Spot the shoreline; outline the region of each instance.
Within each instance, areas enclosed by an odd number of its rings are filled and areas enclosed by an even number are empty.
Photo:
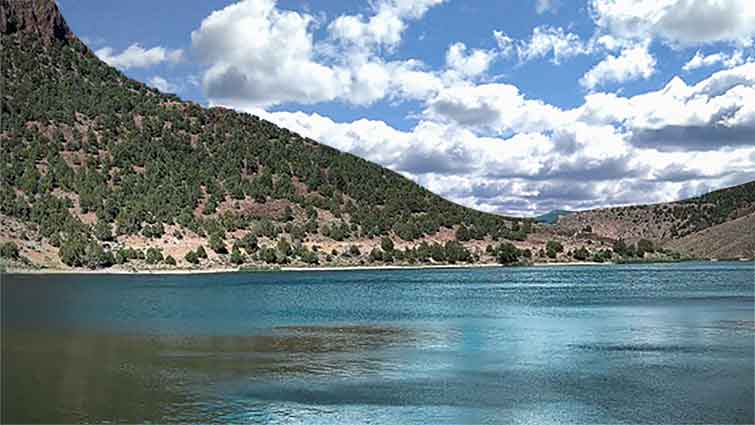
[[[54,275],[189,275],[235,273],[304,272],[362,271],[420,270],[427,269],[474,269],[481,268],[560,267],[589,266],[604,266],[625,265],[621,263],[577,261],[573,262],[539,262],[523,265],[504,265],[496,263],[462,264],[433,264],[411,265],[339,266],[290,266],[266,269],[262,268],[258,269],[230,268],[184,269],[122,269],[118,268],[98,269],[44,269],[8,268],[0,273],[0,274],[37,275],[49,274]]]

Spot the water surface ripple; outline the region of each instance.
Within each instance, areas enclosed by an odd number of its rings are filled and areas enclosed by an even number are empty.
[[[753,409],[755,276],[752,263],[687,263],[624,266],[212,274],[191,276],[73,275],[4,275],[2,279],[2,423],[161,422],[444,424],[479,423],[755,423]]]

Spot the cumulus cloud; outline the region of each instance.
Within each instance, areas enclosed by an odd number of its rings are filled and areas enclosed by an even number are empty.
[[[192,35],[192,45],[207,68],[201,82],[211,103],[248,111],[333,147],[382,164],[455,201],[484,210],[518,214],[534,214],[554,208],[574,209],[639,202],[664,201],[755,175],[755,73],[754,64],[743,63],[718,72],[692,86],[675,77],[663,89],[633,96],[595,91],[603,86],[652,76],[657,62],[649,50],[651,36],[668,37],[658,32],[622,31],[596,13],[602,0],[594,0],[591,8],[600,27],[588,41],[562,28],[544,26],[535,28],[527,40],[514,40],[501,31],[492,33],[497,47],[485,51],[459,42],[448,45],[443,66],[434,70],[415,59],[390,60],[410,20],[419,19],[440,1],[375,1],[365,15],[342,15],[325,25],[306,13],[282,10],[271,0],[236,3],[210,15]],[[589,91],[581,105],[568,110],[525,95],[516,85],[486,78],[493,62],[512,56],[523,62],[545,58],[556,64],[573,57],[596,53],[605,56],[579,81]],[[340,123],[316,113],[265,110],[273,104],[336,101],[360,105],[383,100],[416,100],[416,126],[400,130],[373,118]]]
[[[339,41],[363,47],[376,46],[383,46],[392,50],[401,40],[401,36],[406,28],[406,21],[421,18],[430,8],[443,2],[445,0],[379,0],[373,4],[372,9],[373,15],[367,17],[360,15],[341,15],[328,25],[328,30],[332,38]]]
[[[341,150],[356,154],[395,170],[440,194],[469,206],[503,213],[532,214],[554,208],[586,208],[642,202],[666,201],[697,193],[707,187],[721,187],[755,178],[755,95],[755,64],[745,64],[733,69],[720,71],[692,86],[677,77],[660,90],[629,97],[611,93],[590,93],[581,106],[565,110],[525,96],[513,85],[500,83],[446,87],[428,101],[420,121],[410,130],[398,130],[379,120],[360,120],[340,123],[316,114],[251,110],[255,114]],[[713,128],[723,129],[703,132],[695,137],[674,137],[673,132],[683,128],[688,136],[700,128]]]
[[[423,96],[442,85],[439,75],[423,71],[423,63],[415,60],[387,61],[378,54],[381,48],[391,49],[399,43],[407,20],[421,18],[430,7],[440,4],[440,0],[407,1],[397,0],[375,2],[372,16],[344,15],[337,18],[327,26],[328,38],[318,41],[314,39],[313,17],[305,13],[280,9],[274,0],[246,0],[212,12],[192,34],[192,45],[200,60],[209,66],[203,77],[203,86],[208,97],[214,101],[239,107],[264,107],[284,103],[306,104],[337,100],[359,105],[366,105],[389,96],[404,95],[410,97]],[[489,59],[484,52],[474,49],[468,54],[459,50],[451,57],[453,66],[467,74],[481,72]]]
[[[737,50],[730,54],[720,52],[707,55],[703,55],[699,50],[682,68],[685,71],[689,71],[700,68],[720,65],[726,68],[731,68],[740,65],[744,62],[743,53],[741,50]]]
[[[477,85],[462,85],[443,89],[434,97],[428,100],[424,115],[432,120],[446,122],[452,122],[465,126],[478,129],[488,129],[498,133],[511,132],[531,132],[542,131],[564,121],[563,114],[561,110],[538,100],[526,99],[516,86],[510,84],[494,83]]]
[[[211,65],[203,77],[204,90],[210,99],[221,99],[226,102],[246,102],[250,104],[268,104],[286,101],[296,101],[307,103],[331,100],[340,95],[343,88],[349,84],[350,76],[346,71],[322,65],[313,60],[314,53],[312,36],[309,29],[313,21],[312,16],[278,9],[273,0],[243,1],[214,12],[202,21],[200,28],[192,32],[192,45],[200,61]]]
[[[181,62],[184,54],[182,49],[170,49],[159,46],[148,49],[145,49],[136,42],[121,52],[116,54],[113,48],[109,47],[104,47],[95,51],[95,54],[102,60],[112,66],[122,69],[150,67],[164,62],[173,63]]]
[[[174,93],[177,91],[178,87],[174,84],[159,76],[154,76],[148,81],[148,85],[157,89],[164,93]]]
[[[755,34],[755,3],[749,0],[591,0],[590,7],[596,24],[604,30],[621,38],[659,38],[672,45],[685,46],[722,42],[731,42],[746,45],[750,45]]]
[[[545,57],[550,56],[553,63],[558,64],[564,60],[578,55],[590,53],[592,50],[590,46],[581,40],[578,34],[566,32],[561,27],[539,26],[534,28],[529,40],[519,42],[517,46],[517,51],[520,61],[528,61]]]
[[[719,149],[723,147],[748,146],[755,144],[755,80],[755,64],[749,63],[727,70],[720,71],[692,86],[687,85],[683,80],[677,77],[673,79],[661,90],[627,98],[621,98],[614,95],[601,95],[603,106],[612,104],[615,115],[607,118],[622,125],[631,131],[629,141],[635,145],[667,151],[707,151]],[[606,102],[605,97],[612,99]]]
[[[495,55],[491,52],[479,49],[474,49],[468,50],[464,43],[458,42],[451,45],[448,49],[446,55],[446,61],[447,67],[465,77],[472,77],[477,76],[487,71]]]
[[[584,87],[591,90],[597,86],[612,82],[619,83],[631,80],[640,79],[646,79],[653,75],[655,71],[656,59],[649,53],[647,43],[643,44],[637,45],[623,49],[618,56],[612,55],[608,55],[604,59],[589,70],[585,74],[580,80],[580,84]]]

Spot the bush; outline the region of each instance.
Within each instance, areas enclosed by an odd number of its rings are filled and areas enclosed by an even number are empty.
[[[548,257],[552,258],[556,258],[558,253],[563,252],[564,249],[562,244],[560,242],[553,240],[551,240],[546,243],[546,253]]]
[[[655,248],[653,242],[647,239],[640,239],[637,243],[637,257],[643,257],[645,253],[651,253],[655,252]]]
[[[205,259],[209,257],[208,256],[206,252],[204,247],[200,245],[196,250],[196,254],[197,258],[201,259]]]
[[[381,247],[383,251],[387,252],[391,252],[394,248],[394,244],[391,238],[387,237],[383,237],[381,241]]]
[[[317,254],[305,248],[303,248],[302,253],[301,251],[300,257],[302,261],[308,264],[318,264],[319,262],[319,258]]]
[[[113,239],[112,227],[109,223],[102,221],[98,220],[94,228],[95,237],[101,241],[112,241]]]
[[[248,253],[256,252],[258,248],[258,240],[256,236],[250,232],[245,235],[239,242],[238,240],[238,246],[243,249]]]
[[[158,249],[153,247],[147,248],[145,261],[149,264],[157,264],[163,261],[164,259],[162,252]]]
[[[184,257],[186,261],[192,264],[199,264],[200,262],[200,258],[197,254],[197,253],[193,251],[190,251],[186,253],[185,257]]]
[[[259,256],[260,260],[264,262],[273,264],[277,262],[278,258],[276,254],[276,250],[271,248],[262,248],[259,252]]]
[[[380,249],[376,247],[371,250],[371,251],[369,255],[369,261],[372,262],[378,262],[383,260],[383,253]]]
[[[210,237],[208,243],[210,248],[214,251],[219,254],[228,254],[227,248],[224,241],[222,237],[219,233],[213,233]]]
[[[290,256],[292,253],[292,249],[290,244],[286,239],[282,238],[280,239],[279,239],[276,246],[278,251],[281,255],[281,256],[286,257]]]
[[[177,263],[174,257],[170,255],[167,255],[164,260],[165,264],[173,266],[175,266]]]
[[[10,241],[8,242],[0,243],[0,258],[13,259],[19,259],[19,250],[17,246],[14,242]]]
[[[237,245],[232,248],[230,259],[231,263],[238,265],[244,263],[245,261],[244,255],[243,255]]]
[[[590,258],[590,253],[584,246],[579,248],[573,252],[573,258],[580,261],[584,261]]]
[[[504,242],[499,245],[495,250],[495,254],[497,262],[501,264],[513,264],[518,262],[521,254],[520,250],[516,246],[509,242]]]

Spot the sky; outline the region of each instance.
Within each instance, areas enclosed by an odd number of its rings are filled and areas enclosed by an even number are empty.
[[[223,106],[254,114],[306,136],[393,169],[446,198],[474,208],[497,213],[530,216],[556,209],[579,209],[676,200],[755,179],[755,3],[751,0],[525,0],[474,1],[448,0],[377,0],[348,2],[332,0],[153,1],[104,2],[97,0],[56,0],[71,28],[102,60],[150,86],[208,106]]]

